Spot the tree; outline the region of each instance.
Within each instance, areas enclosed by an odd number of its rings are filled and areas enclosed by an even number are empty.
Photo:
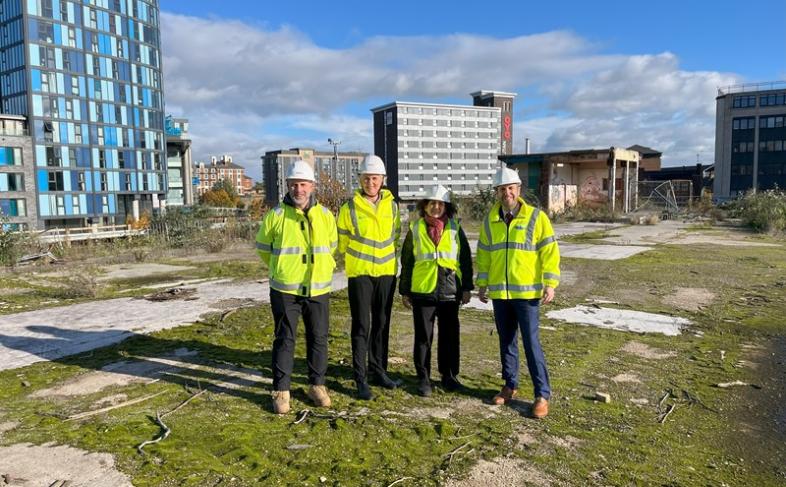
[[[234,200],[224,189],[211,189],[201,195],[199,199],[201,204],[216,207],[230,208],[230,207],[234,208],[239,200],[236,196]]]
[[[238,196],[235,186],[227,179],[221,179],[212,186],[211,190],[214,191],[224,190],[229,197],[234,201],[237,200]]]
[[[336,215],[341,206],[348,198],[347,192],[343,184],[332,178],[325,171],[320,171],[319,174],[316,192],[317,201],[322,205],[328,208]]]

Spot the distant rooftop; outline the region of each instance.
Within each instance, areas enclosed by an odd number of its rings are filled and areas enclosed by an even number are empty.
[[[753,83],[733,85],[725,87],[718,87],[718,96],[724,96],[729,94],[753,92],[773,90],[786,89],[786,81],[773,81],[769,82]]]

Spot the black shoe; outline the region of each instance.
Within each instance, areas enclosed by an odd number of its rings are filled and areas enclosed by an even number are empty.
[[[365,382],[357,382],[357,395],[359,399],[364,400],[372,400],[373,396],[370,389],[368,384]]]
[[[443,387],[446,391],[453,392],[463,389],[463,385],[454,377],[450,376],[443,377],[441,382]]]
[[[400,385],[400,381],[395,381],[390,378],[387,374],[383,373],[379,374],[374,374],[371,378],[371,382],[376,385],[389,389],[395,389]]]
[[[421,379],[418,387],[418,391],[419,395],[423,397],[427,397],[431,396],[432,392],[431,383],[429,379]]]

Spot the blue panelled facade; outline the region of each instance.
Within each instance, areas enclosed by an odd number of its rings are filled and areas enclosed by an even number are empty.
[[[33,143],[38,212],[46,227],[122,223],[131,215],[158,208],[167,193],[167,174],[165,145],[158,0],[0,0],[0,91],[2,112],[26,116]]]

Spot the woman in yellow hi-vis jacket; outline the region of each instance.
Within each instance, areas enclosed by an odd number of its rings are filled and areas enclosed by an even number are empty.
[[[374,155],[368,155],[364,159],[359,171],[360,187],[354,194],[353,198],[341,207],[338,218],[339,251],[345,254],[345,269],[348,279],[348,295],[352,320],[351,335],[354,374],[359,398],[369,401],[372,397],[368,382],[388,388],[395,388],[398,384],[387,375],[390,320],[398,268],[396,254],[399,247],[400,223],[398,205],[391,192],[383,187],[386,169],[382,160]]]
[[[413,309],[415,337],[413,355],[419,381],[418,392],[423,396],[430,396],[432,391],[430,378],[431,350],[435,319],[439,326],[438,349],[438,368],[442,379],[441,383],[446,390],[454,391],[463,387],[458,380],[460,357],[460,327],[458,314],[459,304],[469,302],[472,288],[472,257],[468,241],[455,216],[455,211],[446,188],[438,184],[418,205],[420,216],[412,222],[402,250],[402,270],[399,290],[403,297],[405,305]]]
[[[297,160],[290,165],[287,177],[288,191],[281,204],[267,212],[262,222],[256,241],[257,252],[269,268],[270,298],[275,327],[272,357],[273,383],[273,411],[285,415],[290,409],[290,382],[293,369],[296,329],[301,314],[305,323],[309,384],[308,395],[317,406],[328,407],[332,404],[325,385],[328,353],[329,296],[335,264],[333,254],[337,247],[337,230],[334,215],[314,198],[315,181],[313,169],[305,161]]]

